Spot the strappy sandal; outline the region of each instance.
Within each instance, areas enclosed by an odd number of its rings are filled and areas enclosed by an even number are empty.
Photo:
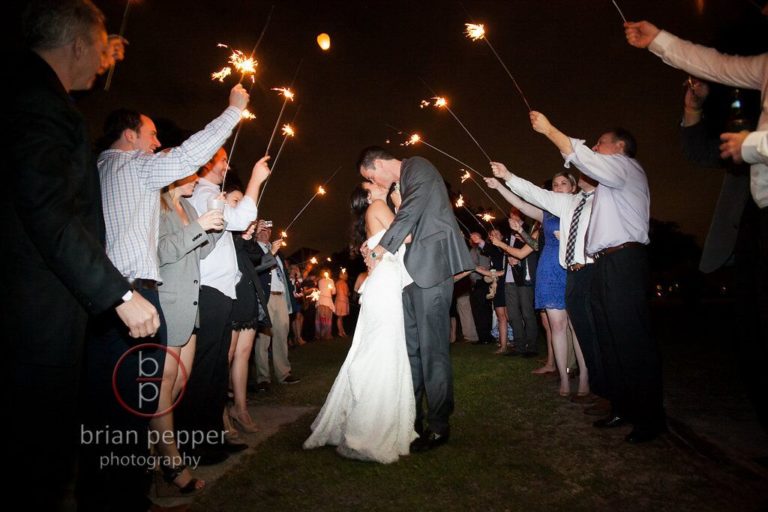
[[[204,486],[198,489],[197,485],[200,480],[194,477],[189,480],[186,485],[180,486],[174,482],[176,479],[181,476],[185,469],[187,469],[187,465],[182,464],[182,465],[174,467],[167,466],[163,464],[159,465],[163,478],[163,480],[172,486],[182,495],[191,495],[202,490]]]

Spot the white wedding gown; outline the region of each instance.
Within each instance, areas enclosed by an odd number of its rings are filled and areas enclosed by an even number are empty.
[[[402,303],[402,288],[412,281],[403,264],[405,245],[395,254],[385,253],[364,284],[361,295],[361,308],[350,349],[323,407],[311,426],[312,433],[304,443],[304,450],[327,445],[337,446],[337,453],[349,458],[387,463],[396,462],[400,456],[408,454],[410,443],[419,436],[414,432],[415,400],[409,360],[406,347]],[[369,247],[376,247],[384,233],[384,229],[367,240]]]

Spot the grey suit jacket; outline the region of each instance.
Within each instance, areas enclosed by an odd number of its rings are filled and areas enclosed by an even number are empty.
[[[454,214],[442,177],[434,166],[423,157],[414,157],[403,160],[401,165],[400,188],[402,203],[391,225],[382,238],[380,244],[391,253],[395,253],[408,235],[412,233],[413,239],[405,253],[405,265],[416,285],[422,288],[430,288],[465,270],[475,269]]]
[[[726,168],[720,193],[705,242],[700,262],[699,269],[705,273],[710,273],[725,265],[732,257],[736,243],[743,213],[746,205],[750,200],[750,179],[748,165]],[[702,166],[724,168],[724,163],[719,157],[719,139],[708,136],[704,122],[700,122],[691,126],[681,128],[683,150],[688,159]]]
[[[200,273],[199,261],[211,252],[219,235],[207,234],[196,221],[198,217],[195,208],[183,197],[180,203],[190,222],[185,227],[175,211],[166,211],[161,209],[158,248],[159,268],[162,281],[158,288],[160,301],[167,328],[168,346],[182,346],[187,342],[195,326],[198,313],[198,305]]]

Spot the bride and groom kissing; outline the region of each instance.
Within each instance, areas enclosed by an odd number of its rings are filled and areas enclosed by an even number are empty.
[[[360,313],[351,347],[322,409],[312,424],[312,433],[304,444],[305,450],[331,444],[345,457],[389,463],[408,453],[430,450],[447,442],[450,436],[449,418],[454,406],[452,373],[449,348],[449,311],[453,290],[453,275],[475,268],[456,221],[443,178],[430,162],[420,156],[399,160],[382,147],[369,147],[362,151],[357,167],[365,181],[352,193],[351,206],[359,241],[365,240],[361,250],[371,271],[362,289]],[[396,213],[385,203],[392,183],[397,183],[391,197]]]

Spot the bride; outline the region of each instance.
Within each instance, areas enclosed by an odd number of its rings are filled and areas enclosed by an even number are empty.
[[[302,446],[307,450],[329,444],[337,447],[337,453],[349,458],[387,463],[396,462],[400,456],[409,454],[409,444],[419,436],[414,432],[415,402],[410,366],[406,348],[402,302],[402,288],[412,281],[403,264],[404,244],[395,255],[386,253],[370,274],[361,290],[361,307],[351,347],[323,407],[311,426],[312,433]],[[369,248],[375,248],[395,216],[386,204],[387,190],[369,183],[357,185],[351,197],[351,209],[355,218],[353,238],[360,244],[365,238]],[[393,192],[392,201],[399,206],[399,193]]]

